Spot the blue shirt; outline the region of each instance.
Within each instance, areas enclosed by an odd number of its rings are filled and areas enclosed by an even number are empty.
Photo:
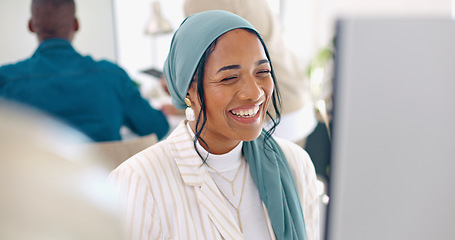
[[[63,121],[84,133],[95,141],[112,141],[121,139],[120,128],[124,125],[140,136],[155,133],[160,140],[167,134],[169,127],[168,121],[162,112],[151,107],[147,100],[142,97],[138,89],[125,72],[119,66],[107,61],[94,61],[90,56],[82,56],[76,52],[69,41],[62,39],[50,39],[42,42],[31,58],[17,63],[0,67],[0,98],[16,101],[39,109]]]

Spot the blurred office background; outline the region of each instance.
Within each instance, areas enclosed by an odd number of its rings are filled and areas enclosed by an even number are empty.
[[[154,7],[160,6],[161,14],[169,23],[174,31],[183,19],[183,0],[137,0],[133,1],[121,0],[78,0],[76,6],[81,28],[75,37],[74,44],[75,48],[84,54],[90,54],[96,59],[107,59],[117,63],[124,68],[133,79],[146,85],[153,84],[149,75],[140,72],[145,69],[153,67],[160,69],[165,59],[171,39],[173,33],[167,33],[152,35],[146,33],[147,23],[154,14]],[[373,1],[351,0],[268,0],[283,24],[284,35],[288,48],[292,49],[302,60],[302,64],[308,64],[317,54],[320,49],[329,46],[334,33],[334,20],[340,16],[398,16],[402,17],[411,16],[452,16],[455,8],[452,0],[380,0]],[[0,65],[13,62],[29,57],[38,45],[36,39],[28,30],[27,26],[30,15],[30,0],[2,0],[0,4],[1,27],[3,36],[0,40]]]
[[[121,0],[76,0],[77,13],[80,23],[80,29],[73,42],[75,48],[83,54],[90,54],[95,59],[106,59],[118,64],[127,71],[131,78],[139,84],[141,91],[146,98],[156,98],[152,103],[156,107],[169,100],[162,97],[158,82],[150,75],[142,71],[153,68],[160,70],[167,54],[173,31],[179,26],[184,17],[183,10],[184,0],[137,0],[133,1]],[[448,17],[455,15],[454,4],[455,0],[384,0],[378,1],[344,0],[267,0],[281,21],[287,47],[300,57],[302,65],[309,67],[311,62],[318,57],[323,50],[331,47],[334,33],[334,21],[341,16],[390,16],[407,17],[414,16],[429,17],[433,16]],[[30,17],[30,0],[2,0],[0,4],[0,9],[2,36],[0,40],[0,65],[14,62],[31,56],[38,45],[34,35],[28,31],[27,23]],[[171,32],[167,32],[154,34],[147,30],[148,26],[158,12],[171,28]],[[330,92],[320,90],[321,84],[317,82],[313,83],[315,98],[326,98]],[[330,90],[330,84],[321,86]],[[326,80],[330,80],[330,76],[324,76]]]
[[[106,59],[116,63],[125,69],[132,79],[140,84],[141,91],[145,97],[155,98],[159,94],[160,88],[157,79],[142,72],[147,69],[154,68],[160,70],[167,54],[172,35],[172,31],[176,29],[184,18],[183,9],[183,0],[76,0],[77,13],[80,23],[80,30],[75,36],[74,47],[83,54],[88,54],[97,59]],[[455,0],[379,0],[373,1],[351,0],[267,0],[282,22],[285,40],[287,47],[300,57],[302,64],[308,66],[320,55],[321,51],[331,47],[335,31],[335,21],[340,17],[346,16],[353,17],[432,17],[455,18]],[[0,65],[11,63],[27,58],[32,55],[38,44],[34,35],[29,32],[27,26],[30,15],[30,0],[1,0],[0,7],[2,38],[0,38]],[[170,32],[166,31],[159,33],[150,31],[150,21],[159,12],[172,28]],[[316,167],[319,175],[328,175],[325,169]],[[328,158],[323,151],[328,150],[327,144],[321,151],[324,158]],[[330,67],[327,60],[318,67]],[[331,81],[330,71],[328,76],[324,76],[325,80]],[[325,94],[318,90],[316,95]],[[152,105],[160,103],[153,100]],[[327,89],[331,85],[322,85]]]
[[[143,72],[154,68],[160,70],[167,54],[172,34],[184,18],[183,7],[184,0],[137,0],[133,1],[121,0],[76,0],[77,13],[80,23],[80,30],[76,33],[73,44],[76,49],[83,54],[89,54],[95,59],[106,59],[116,63],[126,70],[132,79],[139,84],[144,97],[152,99],[151,104],[155,107],[171,102],[159,86],[157,78]],[[327,100],[326,106],[317,105],[324,110],[330,111],[331,71],[321,71],[325,68],[330,68],[329,55],[324,55],[324,51],[331,51],[334,32],[335,20],[342,16],[388,16],[409,17],[413,16],[428,17],[452,17],[455,13],[454,0],[380,0],[373,1],[351,0],[268,0],[269,4],[281,21],[285,42],[289,48],[300,58],[303,66],[319,68],[312,72],[311,83],[313,94],[313,102],[317,104],[319,100]],[[11,63],[24,59],[32,55],[38,44],[33,34],[29,32],[27,26],[30,15],[30,0],[1,0],[0,5],[1,27],[3,36],[0,40],[0,65]],[[171,31],[160,32],[156,33],[150,31],[150,21],[154,21],[158,14],[169,24]],[[170,119],[171,127],[177,123],[180,119]],[[318,118],[320,122],[329,121],[330,115],[325,118]],[[128,131],[124,132],[124,137],[128,138]],[[324,72],[325,76],[320,75]]]

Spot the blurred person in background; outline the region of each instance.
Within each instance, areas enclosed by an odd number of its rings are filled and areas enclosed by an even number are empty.
[[[98,240],[102,239],[121,240],[124,234],[121,228],[121,219],[113,189],[106,181],[108,170],[99,164],[99,155],[91,149],[85,147],[85,143],[90,141],[84,135],[51,117],[36,110],[3,100],[0,107],[0,171],[0,239],[9,239],[20,240],[35,239],[58,240],[64,239],[81,240]]]
[[[79,28],[79,24],[75,14],[76,10],[74,0],[33,0],[31,7],[32,16],[29,22],[29,30],[37,35],[39,46],[31,57],[22,61],[0,67],[0,97],[34,107],[54,116],[79,130],[97,142],[122,140],[120,129],[125,126],[139,136],[155,134],[160,140],[169,132],[169,125],[165,115],[159,110],[152,108],[148,101],[142,97],[137,87],[122,68],[108,61],[95,61],[89,56],[82,56],[73,47],[71,43],[75,33]]]

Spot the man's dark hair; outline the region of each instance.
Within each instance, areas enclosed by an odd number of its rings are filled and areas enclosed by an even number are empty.
[[[42,41],[51,38],[63,38],[71,40],[74,32],[78,29],[77,22],[75,16],[76,9],[74,0],[32,0],[31,11],[32,15],[30,23],[30,30],[38,35],[39,40]]]

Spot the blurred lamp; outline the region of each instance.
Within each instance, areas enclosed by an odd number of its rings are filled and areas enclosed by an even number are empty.
[[[162,15],[161,9],[160,2],[156,1],[152,3],[152,13],[151,17],[147,23],[145,31],[147,35],[156,35],[168,33],[171,33],[173,30],[170,24],[169,23]]]

